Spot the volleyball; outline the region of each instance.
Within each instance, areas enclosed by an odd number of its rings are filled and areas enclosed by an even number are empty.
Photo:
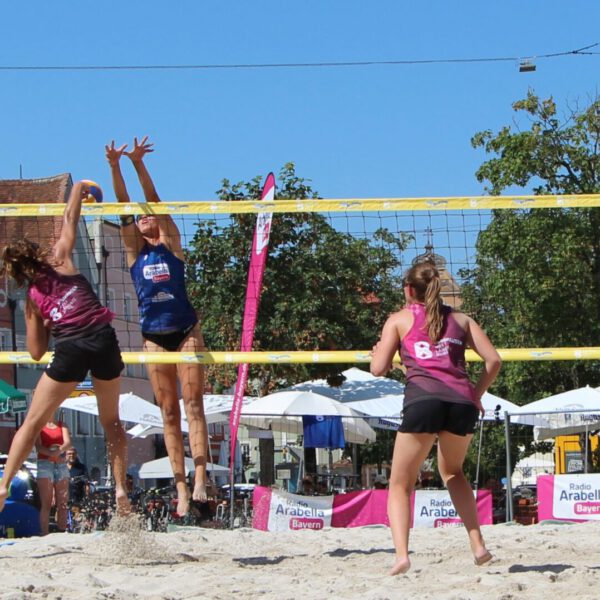
[[[103,199],[103,193],[101,187],[95,182],[91,180],[82,180],[83,184],[88,187],[88,192],[87,196],[83,201],[88,203],[95,202],[101,203]]]

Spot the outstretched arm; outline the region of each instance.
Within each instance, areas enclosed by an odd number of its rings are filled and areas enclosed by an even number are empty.
[[[110,145],[105,146],[106,157],[110,167],[113,186],[117,201],[128,203],[130,199],[120,167],[120,158],[126,151],[127,143],[116,149],[114,139]],[[139,252],[143,246],[143,239],[135,224],[135,217],[132,215],[121,216],[121,227],[120,232],[127,256],[128,265],[131,266],[135,261]]]
[[[80,181],[75,183],[71,189],[70,195],[63,216],[63,222],[60,236],[54,247],[53,251],[55,259],[63,264],[66,269],[74,270],[72,262],[72,253],[75,245],[77,234],[77,228],[81,210],[82,201],[88,195],[89,187],[86,183]]]
[[[106,157],[110,167],[114,191],[118,202],[129,202],[130,199],[120,167],[120,159],[128,145],[124,144],[118,148],[115,147],[115,142],[113,139],[110,145],[105,145]]]
[[[154,151],[152,147],[152,143],[148,142],[148,136],[146,136],[138,143],[138,138],[134,138],[134,147],[132,151],[127,153],[132,162],[138,176],[147,203],[160,202],[160,198],[157,192],[152,179],[143,160],[145,155]],[[183,251],[181,245],[180,233],[175,223],[170,215],[156,215],[157,220],[160,232],[161,242],[165,244],[176,255],[183,260]]]

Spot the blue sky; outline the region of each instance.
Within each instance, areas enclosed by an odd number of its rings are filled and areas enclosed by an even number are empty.
[[[483,193],[473,174],[485,155],[470,148],[470,137],[480,129],[496,129],[512,120],[511,102],[525,96],[530,86],[542,96],[553,95],[560,103],[584,101],[597,93],[600,56],[539,59],[535,73],[519,73],[517,62],[461,64],[284,69],[166,71],[0,71],[0,178],[18,178],[21,163],[24,177],[42,177],[68,171],[76,178],[93,178],[103,186],[108,199],[113,198],[102,146],[114,137],[119,143],[148,133],[157,146],[148,164],[162,198],[172,200],[213,200],[222,178],[245,180],[294,160],[299,175],[310,178],[322,197],[439,196]],[[304,1],[159,2],[152,0],[93,2],[81,1],[1,3],[0,8],[0,66],[19,66],[280,63],[527,56],[575,49],[599,41],[600,3],[593,1],[413,2]],[[129,168],[126,173],[133,199],[140,199]]]

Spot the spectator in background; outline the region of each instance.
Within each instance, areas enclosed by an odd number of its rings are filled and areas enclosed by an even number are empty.
[[[59,531],[63,532],[67,530],[68,516],[69,486],[69,472],[65,460],[65,451],[71,447],[71,439],[69,429],[62,421],[55,419],[46,423],[36,440],[35,444],[38,453],[37,460],[37,482],[41,505],[40,510],[40,526],[42,535],[47,535],[49,531],[49,517],[53,502],[56,507],[56,524]]]
[[[66,463],[69,470],[70,481],[69,490],[70,500],[77,503],[81,502],[85,496],[89,493],[89,480],[87,466],[79,459],[77,451],[73,446],[66,451]]]

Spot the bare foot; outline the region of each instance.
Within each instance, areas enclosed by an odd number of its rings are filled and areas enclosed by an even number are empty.
[[[178,498],[176,511],[179,516],[183,517],[188,513],[190,505],[190,498],[189,491],[186,490],[184,493],[179,493]]]
[[[131,513],[131,505],[128,497],[126,491],[116,491],[116,511],[117,515],[122,517],[127,516]]]
[[[199,483],[195,484],[193,492],[193,497],[192,495],[193,500],[203,503],[207,502],[207,492],[206,485],[200,481]]]
[[[0,512],[3,510],[5,502],[8,496],[8,488],[2,485],[1,487],[0,485]]]
[[[493,557],[491,553],[487,550],[485,548],[483,553],[479,555],[474,555],[474,562],[476,566],[481,566],[485,564],[490,561]]]
[[[404,574],[408,572],[411,566],[410,560],[407,558],[402,559],[398,558],[395,563],[391,569],[388,573],[391,576],[399,575],[400,574]]]

